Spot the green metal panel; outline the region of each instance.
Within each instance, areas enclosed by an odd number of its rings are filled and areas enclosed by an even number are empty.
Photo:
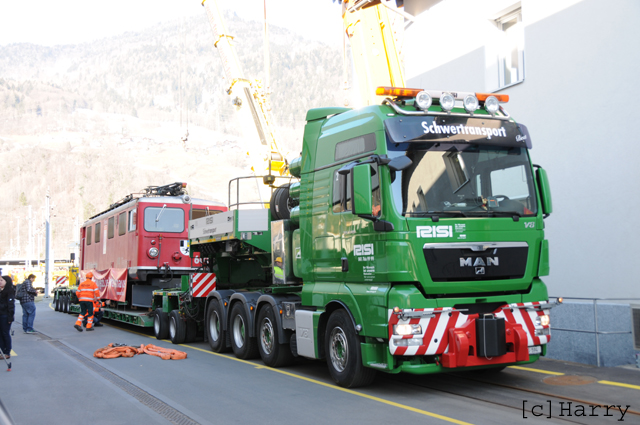
[[[541,241],[541,245],[539,265],[538,276],[548,276],[550,271],[549,254],[549,245],[548,240],[545,239]]]
[[[181,278],[181,287],[183,292],[185,292],[189,290],[189,280],[190,276],[188,275],[182,275]]]

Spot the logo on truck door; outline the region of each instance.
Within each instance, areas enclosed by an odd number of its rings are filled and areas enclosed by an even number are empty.
[[[436,226],[416,226],[416,236],[419,238],[440,238],[453,237],[453,231],[452,226],[442,225]]]

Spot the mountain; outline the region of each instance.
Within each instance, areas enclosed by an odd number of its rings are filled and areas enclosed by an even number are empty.
[[[187,20],[165,23],[140,32],[131,32],[90,43],[49,47],[30,44],[0,45],[0,190],[3,195],[0,207],[0,256],[24,256],[28,232],[28,206],[32,205],[33,229],[41,229],[45,197],[48,190],[53,205],[53,247],[56,258],[68,257],[70,243],[76,236],[75,220],[82,222],[129,193],[138,192],[147,186],[186,181],[191,196],[227,202],[228,179],[248,174],[247,143],[242,130],[247,124],[238,121],[228,95],[221,62],[205,15]],[[283,28],[270,27],[271,103],[283,150],[296,154],[300,151],[305,114],[309,108],[341,105],[342,53],[331,46],[308,40]],[[246,78],[264,78],[262,25],[228,13],[226,21]],[[180,139],[188,132],[186,143]]]

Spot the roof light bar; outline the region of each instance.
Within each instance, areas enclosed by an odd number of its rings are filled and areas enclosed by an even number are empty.
[[[416,97],[423,89],[415,89],[395,87],[385,87],[381,86],[376,88],[376,95],[381,96],[385,96],[408,97]]]
[[[509,95],[503,94],[481,93],[475,93],[475,95],[478,99],[481,103],[482,102],[486,101],[488,97],[494,97],[500,102],[504,103],[508,103],[509,99]]]

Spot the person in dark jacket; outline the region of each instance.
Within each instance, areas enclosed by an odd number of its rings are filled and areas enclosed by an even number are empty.
[[[15,289],[11,277],[7,276],[2,276],[0,279],[0,350],[6,359],[10,358],[12,343],[10,332],[11,325],[14,320],[15,306]]]
[[[24,294],[19,300],[23,311],[22,326],[25,334],[36,334],[37,332],[33,329],[33,325],[36,313],[35,298],[37,295],[37,290],[34,289],[32,285],[36,278],[35,274],[30,274],[26,280],[22,283]]]

